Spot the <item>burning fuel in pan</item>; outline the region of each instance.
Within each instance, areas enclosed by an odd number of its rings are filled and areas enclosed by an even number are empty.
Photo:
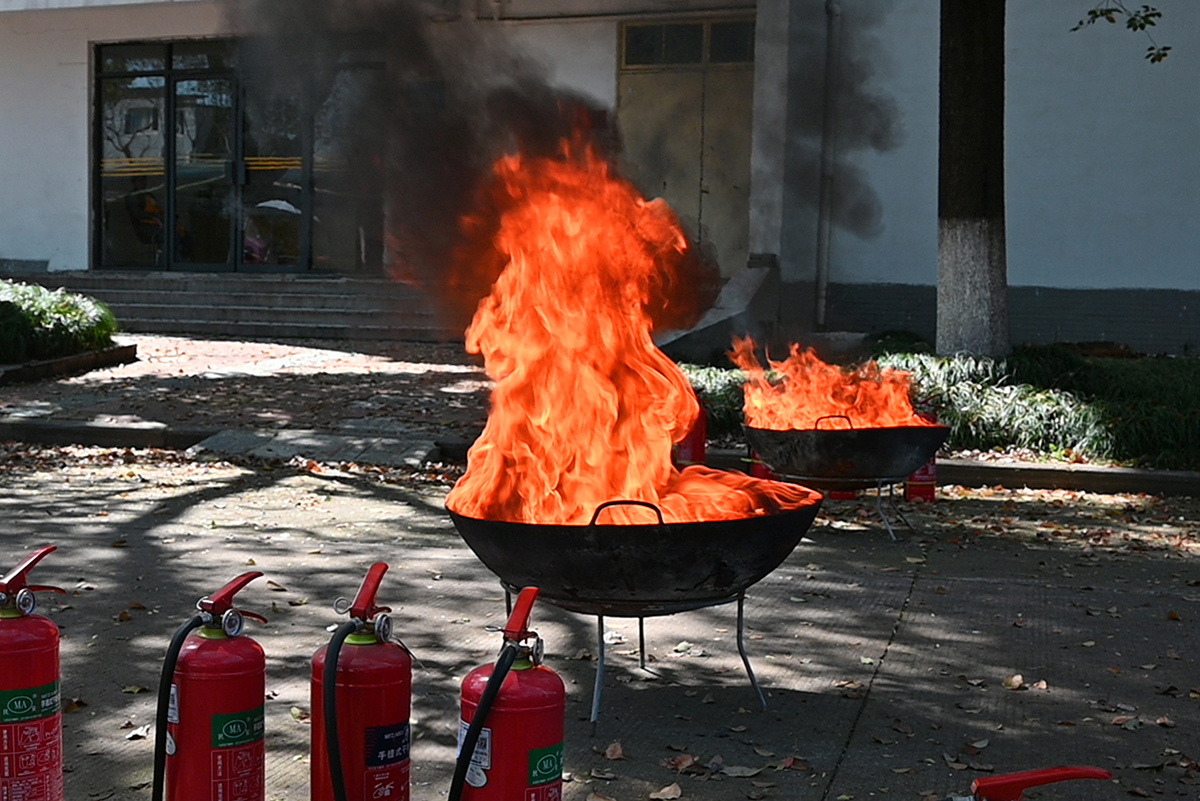
[[[688,288],[689,244],[672,210],[662,200],[646,200],[599,155],[581,130],[553,157],[507,156],[497,163],[485,206],[496,211],[498,225],[468,218],[465,229],[488,232],[491,256],[504,265],[466,332],[467,349],[484,355],[486,369],[496,383],[486,429],[470,451],[468,469],[446,501],[462,537],[509,588],[537,583],[548,600],[576,610],[629,614],[660,614],[734,598],[784,560],[813,521],[821,496],[805,487],[692,465],[680,471],[671,462],[671,448],[689,432],[700,407],[685,374],[652,343],[655,310],[670,309],[674,293]]]
[[[831,489],[870,486],[903,479],[932,458],[948,435],[948,428],[929,421],[915,413],[910,398],[910,376],[902,371],[880,369],[874,361],[851,371],[821,361],[814,352],[793,344],[786,361],[768,361],[770,374],[757,359],[753,339],[736,339],[730,357],[748,376],[744,389],[745,434],[752,450],[776,472],[796,477],[814,486]]]

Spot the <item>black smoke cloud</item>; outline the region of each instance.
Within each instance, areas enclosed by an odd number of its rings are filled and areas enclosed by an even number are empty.
[[[386,250],[389,270],[396,277],[435,291],[456,325],[469,316],[485,287],[446,286],[446,268],[461,243],[459,226],[496,158],[519,149],[530,156],[551,154],[579,121],[609,119],[590,99],[551,87],[541,65],[508,47],[497,28],[475,20],[472,14],[446,13],[447,1],[434,8],[405,0],[227,0],[227,23],[245,42],[241,64],[251,108],[268,109],[290,104],[313,118],[316,157],[339,165],[319,176],[316,215],[333,202],[353,209],[358,221],[376,219],[362,230],[383,230],[387,241],[364,241],[362,248],[378,256]],[[599,148],[616,151],[616,133],[599,129],[595,134]]]

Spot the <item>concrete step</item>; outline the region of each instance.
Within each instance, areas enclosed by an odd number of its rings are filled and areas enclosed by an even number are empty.
[[[202,338],[208,337],[256,340],[295,339],[367,340],[403,342],[442,342],[461,341],[462,333],[439,328],[406,325],[402,323],[391,325],[366,324],[362,325],[328,324],[315,320],[301,323],[291,322],[224,321],[199,320],[183,321],[169,319],[122,319],[122,330],[129,333],[164,334],[180,334]]]
[[[317,308],[281,305],[244,305],[246,299],[213,301],[197,297],[189,297],[187,303],[124,303],[105,301],[119,320],[152,319],[188,321],[237,322],[250,321],[269,322],[289,322],[306,318],[322,321],[329,325],[356,325],[373,322],[383,325],[393,322],[402,322],[412,326],[438,327],[440,322],[432,310],[399,309],[379,306]]]
[[[461,338],[462,332],[449,329],[439,320],[432,298],[419,290],[375,276],[360,278],[328,273],[278,274],[190,273],[84,271],[32,274],[18,279],[89,295],[107,304],[127,332],[249,337],[356,338],[400,341],[447,341]]]

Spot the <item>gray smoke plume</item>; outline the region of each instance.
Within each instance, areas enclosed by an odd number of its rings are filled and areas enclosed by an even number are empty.
[[[838,2],[841,15],[832,111],[836,120],[833,132],[836,150],[836,161],[832,208],[832,223],[865,239],[880,233],[882,222],[882,204],[864,172],[847,159],[855,153],[870,150],[886,152],[901,144],[900,112],[894,99],[873,89],[872,81],[883,48],[873,33],[892,9],[892,0],[875,0],[865,3]],[[795,93],[789,106],[788,172],[794,200],[815,211],[819,202],[819,179],[823,128],[827,106],[825,97],[827,18],[825,2],[796,3],[792,4],[790,84],[806,90]]]

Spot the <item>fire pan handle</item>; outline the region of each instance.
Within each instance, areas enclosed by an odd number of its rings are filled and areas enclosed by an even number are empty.
[[[813,428],[814,430],[819,429],[820,423],[823,421],[835,419],[841,419],[845,421],[849,429],[853,429],[854,427],[853,423],[849,416],[841,414],[832,414],[819,417],[814,421]],[[830,430],[845,430],[843,429],[827,429]]]
[[[657,516],[659,525],[665,525],[664,519],[660,508],[654,504],[645,501],[630,499],[620,499],[607,501],[597,506],[589,525],[595,526],[602,511],[608,507],[620,505],[630,505],[641,506],[653,510]]]

